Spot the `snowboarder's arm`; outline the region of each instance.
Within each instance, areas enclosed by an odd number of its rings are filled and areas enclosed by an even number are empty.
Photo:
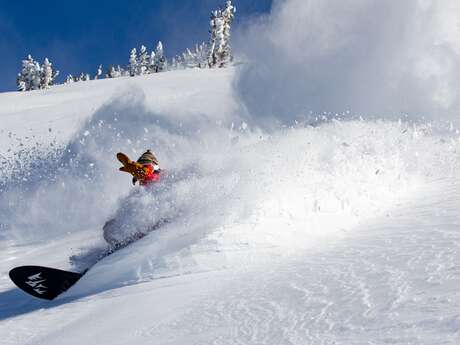
[[[124,165],[118,169],[121,170],[119,171],[130,173],[133,177],[133,182],[135,185],[135,182],[139,180],[142,181],[144,178],[147,172],[147,168],[141,164],[137,162],[130,160],[127,155],[126,155],[122,153],[118,153],[117,156],[118,160]]]

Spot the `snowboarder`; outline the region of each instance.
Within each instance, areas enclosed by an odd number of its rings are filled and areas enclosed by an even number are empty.
[[[158,160],[155,155],[151,150],[148,150],[140,156],[137,161],[132,161],[125,153],[117,153],[117,159],[124,165],[119,168],[120,171],[130,173],[133,177],[131,182],[135,185],[137,181],[142,186],[148,186],[160,180],[161,171]],[[125,224],[126,212],[134,211],[129,209],[119,213],[118,213],[116,217],[106,222],[103,228],[103,235],[105,240],[111,247],[114,250],[124,246],[144,236],[148,232],[155,229],[160,224],[156,224],[146,229],[138,229],[133,233],[129,235],[126,233],[130,231],[125,229],[127,224]]]
[[[153,182],[159,181],[161,171],[159,165],[158,160],[151,150],[148,150],[140,156],[136,162],[130,160],[128,156],[123,153],[118,153],[117,156],[118,160],[124,165],[118,170],[130,173],[133,177],[132,181],[134,185],[139,181],[139,185],[147,185]]]

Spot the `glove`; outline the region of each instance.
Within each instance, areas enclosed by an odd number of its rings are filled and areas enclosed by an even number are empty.
[[[118,169],[124,172],[130,173],[133,177],[133,184],[134,184],[138,181],[143,181],[146,173],[148,169],[141,164],[137,162],[130,160],[128,156],[123,153],[118,153],[117,155],[117,159],[124,165]]]

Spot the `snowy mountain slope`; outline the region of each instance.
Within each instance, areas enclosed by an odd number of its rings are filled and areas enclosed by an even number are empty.
[[[458,132],[429,125],[387,121],[328,121],[309,126],[263,130],[240,109],[231,87],[234,69],[215,71],[182,71],[135,78],[88,82],[25,95],[14,93],[0,95],[0,115],[3,164],[0,187],[0,273],[0,333],[6,344],[84,343],[93,344],[176,344],[291,343],[338,344],[368,343],[435,344],[442,340],[453,344],[459,335],[456,307],[460,300],[456,293],[458,254]],[[89,254],[103,247],[101,225],[113,216],[123,220],[125,235],[163,219],[169,222],[159,230],[98,263],[77,285],[53,303],[36,301],[14,288],[7,277],[8,270],[20,264],[39,264],[71,269],[68,257],[74,254],[73,269],[92,263]],[[154,148],[167,175],[152,191],[131,187],[129,176],[118,173],[114,154],[121,150],[134,157],[147,148]],[[36,135],[32,141],[26,138],[28,131]]]
[[[109,103],[125,94],[127,90],[137,90],[145,100],[151,110],[158,113],[166,112],[173,116],[194,112],[195,113],[213,114],[218,119],[222,110],[231,108],[232,104],[227,104],[225,95],[229,94],[231,85],[222,81],[226,79],[213,71],[200,72],[201,77],[197,77],[197,71],[188,70],[171,72],[166,75],[161,74],[145,76],[141,78],[127,78],[105,79],[69,85],[59,85],[47,90],[39,90],[25,93],[15,92],[1,93],[0,98],[0,114],[1,118],[0,137],[0,154],[6,155],[9,149],[20,150],[19,143],[29,147],[35,145],[37,141],[41,144],[56,141],[60,142],[68,140],[82,123],[103,105]],[[193,87],[197,81],[200,85],[199,92]],[[217,96],[221,102],[210,101]],[[36,136],[37,140],[33,140],[32,136]],[[150,92],[143,92],[146,88]],[[187,106],[182,106],[185,101]],[[178,77],[181,82],[177,83]]]

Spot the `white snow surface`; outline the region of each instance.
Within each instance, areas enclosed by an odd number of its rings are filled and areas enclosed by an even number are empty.
[[[460,343],[460,225],[459,131],[427,123],[386,120],[353,120],[323,119],[314,123],[267,129],[244,112],[232,88],[234,68],[222,70],[186,70],[134,78],[92,81],[27,93],[0,93],[0,338],[3,344],[427,344],[456,344]],[[52,302],[41,301],[24,294],[9,281],[8,270],[19,265],[40,265],[80,271],[95,261],[93,254],[103,250],[102,225],[114,216],[122,221],[125,236],[164,219],[168,222],[142,239],[98,262],[75,286]],[[129,175],[119,172],[115,154],[121,150],[136,159],[147,147],[155,150],[165,174],[161,182],[147,189],[131,186]]]

